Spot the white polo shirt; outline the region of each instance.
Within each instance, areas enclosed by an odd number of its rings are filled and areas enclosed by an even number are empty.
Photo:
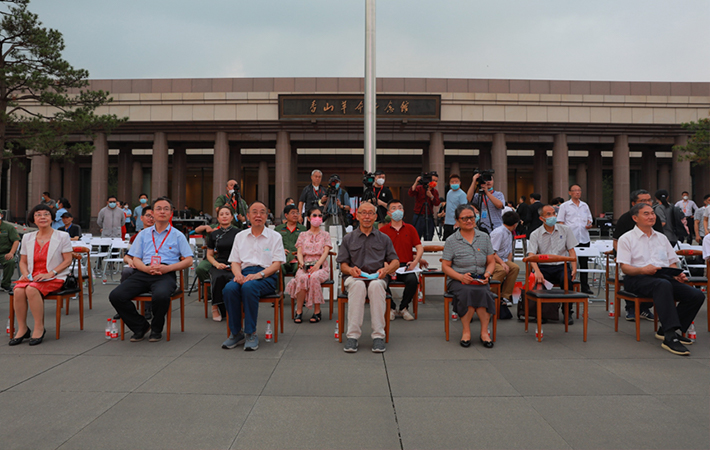
[[[572,200],[568,200],[561,205],[557,217],[557,222],[562,222],[571,229],[579,244],[585,244],[590,242],[590,238],[589,233],[586,227],[589,222],[593,220],[590,210],[587,204],[580,200],[577,206]]]
[[[228,259],[230,263],[235,262],[241,264],[242,269],[252,266],[259,266],[265,268],[269,267],[272,263],[278,261],[284,263],[286,262],[284,248],[281,236],[278,232],[265,227],[259,236],[254,236],[251,228],[242,231],[235,237],[232,249]]]
[[[641,230],[636,225],[632,230],[621,236],[618,241],[616,262],[620,264],[627,264],[633,267],[643,267],[650,264],[659,267],[667,267],[673,264],[677,264],[679,260],[673,248],[665,235],[653,230],[651,236],[648,236]]]
[[[707,260],[710,256],[710,233],[707,233],[703,239],[702,243],[703,259]]]

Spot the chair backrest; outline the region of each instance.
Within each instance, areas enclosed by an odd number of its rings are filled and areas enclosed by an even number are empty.
[[[694,250],[696,249],[685,248],[687,249],[677,250],[676,253],[679,256],[691,257],[700,256],[702,257],[702,250]]]
[[[527,283],[531,272],[531,263],[544,263],[563,262],[564,270],[564,284],[563,288],[565,293],[569,292],[568,267],[567,262],[573,262],[577,260],[575,257],[558,255],[553,255],[542,254],[538,255],[531,255],[523,258],[523,261],[526,265],[526,274],[524,283]]]
[[[589,246],[591,247],[575,247],[575,252],[577,256],[578,257],[597,258],[600,256],[600,252],[598,248]]]

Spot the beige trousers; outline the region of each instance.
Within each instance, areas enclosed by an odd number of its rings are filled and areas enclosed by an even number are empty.
[[[369,281],[348,277],[345,282],[345,287],[348,293],[347,338],[359,339],[362,333],[361,329],[364,315],[365,299],[369,297],[372,329],[371,339],[381,338],[385,339],[385,322],[386,300],[386,281],[381,279]]]

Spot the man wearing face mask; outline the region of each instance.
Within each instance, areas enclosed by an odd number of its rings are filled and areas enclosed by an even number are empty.
[[[690,232],[687,238],[687,243],[692,245],[694,228],[695,213],[698,208],[697,204],[689,198],[689,192],[683,190],[682,195],[682,199],[675,204],[683,213],[686,219],[688,229]]]
[[[135,207],[133,212],[132,219],[134,220],[134,224],[136,233],[143,229],[144,225],[142,219],[143,215],[142,210],[146,207],[148,202],[148,198],[147,194],[143,193],[139,197],[139,206]]]
[[[557,223],[557,218],[554,209],[551,205],[545,205],[538,212],[543,225],[532,233],[528,245],[528,256],[533,256],[539,254],[570,256],[576,259],[576,253],[574,249],[579,243],[569,227]],[[559,286],[564,286],[564,263],[530,263],[535,273],[536,284],[542,283],[546,280]],[[576,260],[567,271],[568,279],[568,285],[570,289],[577,270]],[[569,308],[568,324],[573,324],[571,304],[567,304]]]
[[[458,206],[462,204],[466,204],[468,200],[465,192],[460,187],[460,176],[457,174],[451,174],[449,181],[451,189],[447,192],[446,201],[446,211],[444,221],[444,240],[454,233],[454,227],[456,222],[455,217],[455,211]]]
[[[483,182],[481,186],[485,194],[483,197],[480,192],[474,192],[482,173],[475,173],[473,177],[472,183],[467,193],[467,199],[474,205],[480,205],[480,211],[481,219],[480,223],[477,222],[478,227],[488,233],[503,225],[502,217],[502,213],[505,206],[505,198],[503,193],[499,191],[495,191],[493,187],[494,183],[492,175],[489,181]]]
[[[303,218],[312,207],[322,207],[328,200],[326,189],[322,186],[320,184],[322,180],[322,172],[316,168],[311,174],[311,184],[304,188],[299,198],[298,207],[299,214],[301,214],[299,222],[303,223]]]
[[[219,209],[223,206],[227,206],[231,211],[234,218],[232,221],[233,226],[240,230],[247,228],[246,223],[246,216],[248,209],[248,205],[244,199],[238,193],[239,188],[236,180],[229,180],[226,187],[227,189],[227,193],[219,196],[215,201],[214,205],[216,213],[215,218],[218,214]]]
[[[413,222],[421,240],[431,241],[433,237],[435,226],[433,215],[434,207],[440,205],[440,197],[436,188],[438,181],[438,173],[434,171],[422,174],[424,176],[419,176],[408,191],[408,195],[415,198]],[[423,177],[430,177],[430,181],[426,184],[422,181]]]
[[[387,206],[389,202],[393,199],[393,195],[388,187],[385,186],[385,173],[382,171],[377,171],[374,173],[375,177],[375,182],[373,188],[373,203],[376,202],[377,210],[377,221],[381,223],[383,222],[388,213]]]
[[[109,196],[107,200],[107,206],[106,206],[100,210],[97,219],[97,225],[99,226],[101,233],[101,237],[108,238],[122,238],[121,232],[121,228],[125,222],[125,216],[123,211],[118,206],[117,201],[115,196]]]

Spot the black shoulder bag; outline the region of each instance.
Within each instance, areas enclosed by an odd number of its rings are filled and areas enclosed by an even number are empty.
[[[63,285],[62,290],[74,290],[78,288],[78,280],[74,275],[74,271],[76,260],[74,257],[72,263],[70,267],[70,271],[65,280]]]

